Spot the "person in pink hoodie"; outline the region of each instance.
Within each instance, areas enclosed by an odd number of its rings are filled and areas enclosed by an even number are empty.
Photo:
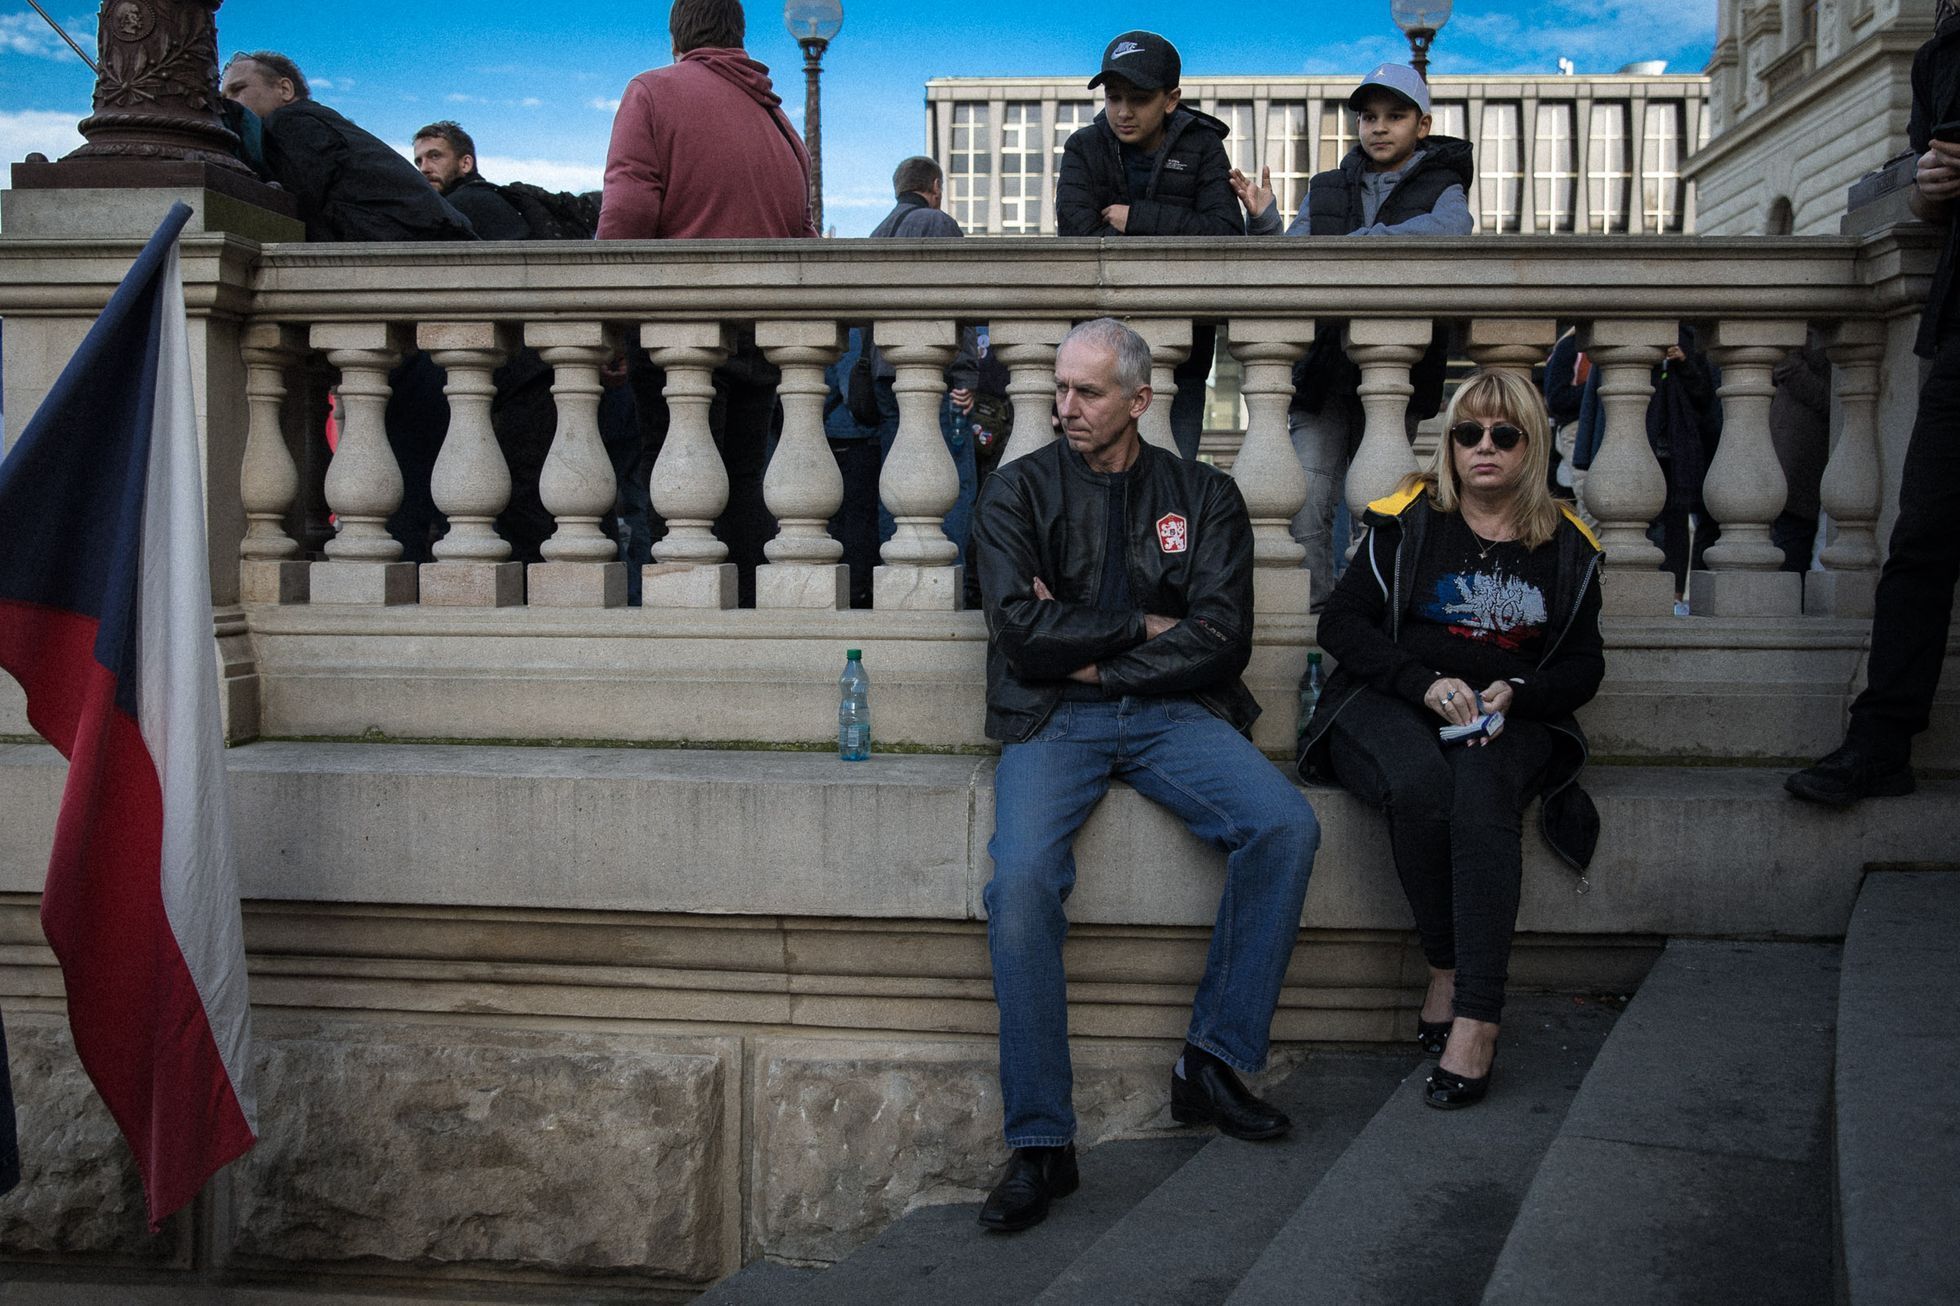
[[[816,237],[809,204],[809,160],[804,145],[782,111],[766,67],[744,51],[745,19],[739,0],[675,0],[669,16],[675,63],[639,74],[627,87],[616,115],[606,164],[599,239]]]
[[[633,78],[617,111],[608,153],[598,234],[599,239],[795,238],[817,236],[810,205],[808,155],[772,88],[767,67],[749,57],[743,47],[746,20],[739,0],[676,0],[668,13],[675,62]],[[728,504],[715,529],[738,568],[740,604],[752,607],[755,569],[777,527],[764,502],[762,484],[780,374],[757,349],[750,329],[734,331],[729,358],[713,375],[718,396],[711,418],[730,482]],[[635,474],[645,478],[663,443],[668,423],[663,372],[635,350],[629,370],[645,449]]]

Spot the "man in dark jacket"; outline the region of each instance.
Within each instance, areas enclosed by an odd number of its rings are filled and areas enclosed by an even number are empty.
[[[1466,195],[1473,176],[1471,147],[1466,141],[1431,134],[1429,87],[1413,68],[1384,63],[1371,72],[1349,97],[1359,141],[1337,168],[1314,175],[1287,236],[1464,236],[1474,229]],[[1331,591],[1346,544],[1333,536],[1348,466],[1364,434],[1365,419],[1359,398],[1360,371],[1344,352],[1345,322],[1322,321],[1308,355],[1295,369],[1296,391],[1289,410],[1290,435],[1308,479],[1308,498],[1292,523],[1293,537],[1303,545],[1311,578],[1311,609],[1319,612]],[[1447,331],[1438,323],[1427,351],[1411,370],[1413,390],[1406,414],[1411,436],[1417,422],[1439,411],[1448,351]],[[1236,169],[1229,178],[1247,213],[1249,234],[1273,235],[1281,228],[1268,168],[1256,186]]]
[[[1132,330],[1106,317],[1079,326],[1060,344],[1056,364],[1057,406],[1065,437],[1002,467],[988,482],[976,514],[975,545],[989,633],[987,733],[1005,744],[995,776],[994,876],[984,891],[997,1004],[1005,1139],[1013,1155],[979,1216],[982,1225],[1004,1232],[1030,1227],[1077,1184],[1062,950],[1075,835],[1115,776],[1172,811],[1200,838],[1227,853],[1227,881],[1183,1052],[1171,1071],[1172,1117],[1248,1139],[1276,1138],[1291,1126],[1285,1114],[1251,1095],[1233,1072],[1260,1070],[1318,839],[1316,818],[1300,793],[1243,735],[1259,708],[1239,678],[1251,655],[1252,529],[1235,482],[1214,469],[1141,443],[1137,423],[1151,402],[1149,348]]]
[[[411,142],[416,166],[430,185],[468,218],[478,237],[485,240],[517,240],[529,238],[530,230],[523,217],[478,170],[474,139],[454,120],[441,120],[421,127]]]
[[[311,97],[306,78],[294,62],[276,51],[256,51],[235,56],[223,72],[222,93],[262,119],[264,163],[271,179],[297,198],[309,241],[469,240],[476,235],[465,217],[429,187],[412,164],[385,143]]]
[[[1105,90],[1105,108],[1091,124],[1076,131],[1065,144],[1057,182],[1057,229],[1060,236],[1237,236],[1245,232],[1229,180],[1230,164],[1222,143],[1230,129],[1218,119],[1180,105],[1181,58],[1172,44],[1154,32],[1130,31],[1116,37],[1105,50],[1101,70],[1087,85]],[[1191,354],[1176,369],[1170,424],[1180,453],[1187,459],[1195,458],[1202,432],[1205,388],[1216,346],[1216,326],[1194,323]]]
[[[1916,788],[1910,761],[1912,737],[1927,729],[1947,647],[1956,579],[1960,573],[1960,370],[1960,142],[1934,139],[1935,129],[1960,117],[1960,16],[1948,0],[1940,0],[1935,34],[1916,52],[1908,139],[1919,156],[1911,205],[1915,215],[1944,231],[1944,241],[1920,325],[1916,352],[1931,360],[1901,472],[1898,513],[1877,590],[1866,689],[1853,703],[1844,744],[1820,762],[1787,778],[1786,787],[1799,798],[1844,807],[1865,798],[1906,795]]]

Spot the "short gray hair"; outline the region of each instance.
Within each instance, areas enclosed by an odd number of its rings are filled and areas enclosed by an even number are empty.
[[[1152,360],[1149,346],[1139,334],[1124,323],[1112,317],[1102,317],[1078,324],[1064,338],[1058,350],[1078,341],[1109,350],[1115,355],[1117,383],[1132,394],[1150,384],[1152,373]]]

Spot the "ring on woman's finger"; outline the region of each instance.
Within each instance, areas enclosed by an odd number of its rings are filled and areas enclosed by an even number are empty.
[[[1446,704],[1453,701],[1456,696],[1456,691],[1451,690],[1446,693],[1443,700]]]

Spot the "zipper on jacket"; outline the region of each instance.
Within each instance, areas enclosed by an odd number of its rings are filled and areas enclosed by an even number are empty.
[[[1557,652],[1577,616],[1593,574],[1603,561],[1603,553],[1595,551],[1589,564],[1582,576],[1571,610],[1559,631],[1558,637],[1542,657],[1536,669],[1541,670]]]

